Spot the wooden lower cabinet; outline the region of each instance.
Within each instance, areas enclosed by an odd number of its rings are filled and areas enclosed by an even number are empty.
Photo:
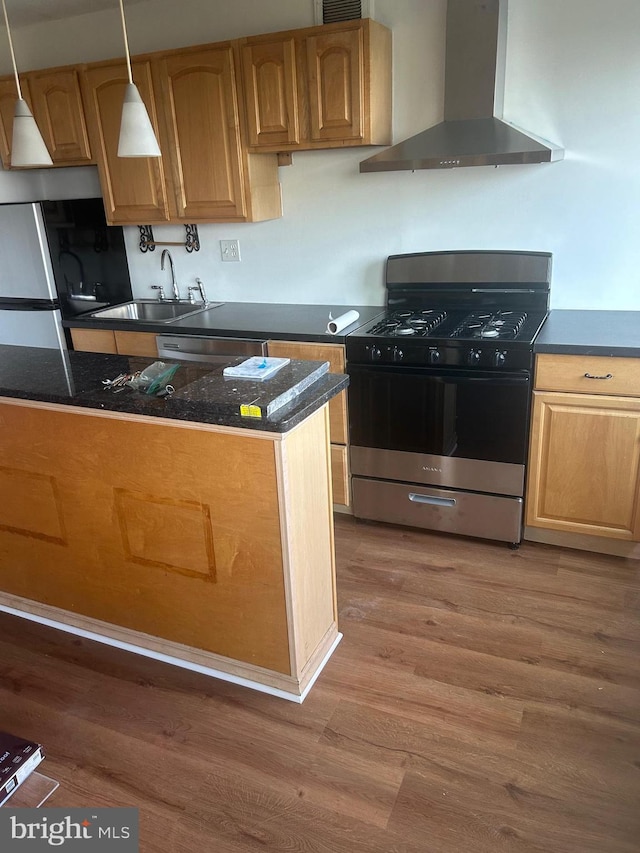
[[[640,398],[587,394],[535,391],[534,397],[526,508],[526,525],[533,527],[640,542]],[[610,359],[607,366],[610,371],[613,363]]]
[[[0,489],[0,604],[15,610],[191,663],[300,696],[337,641],[333,523],[329,484],[328,423],[325,406],[288,433],[272,433],[1,398]]]
[[[329,402],[330,436],[332,448],[331,462],[333,481],[334,504],[350,507],[350,484],[348,460],[348,424],[346,391],[343,391]],[[269,340],[268,345],[268,355],[275,357],[285,357],[296,359],[329,362],[329,372],[344,373],[346,368],[345,347],[341,344],[331,344],[291,341]]]
[[[156,357],[158,354],[155,333],[115,331],[114,333],[117,353],[123,355]]]
[[[74,350],[79,351],[113,353],[124,355],[157,357],[156,334],[147,332],[121,331],[72,328],[71,333]]]
[[[74,328],[70,330],[73,344],[73,349],[77,351],[110,353],[117,353],[114,331],[110,330],[84,329]]]
[[[333,489],[333,503],[342,506],[350,506],[350,474],[348,460],[348,450],[346,446],[333,444],[331,446],[331,469]]]
[[[345,349],[343,345],[335,344],[325,344],[291,341],[269,340],[268,345],[268,355],[276,357],[287,357],[295,359],[321,361],[329,361],[329,372],[340,373],[345,373]],[[332,399],[329,405],[331,443],[336,444],[347,444],[347,409],[346,392],[341,392],[338,396]]]

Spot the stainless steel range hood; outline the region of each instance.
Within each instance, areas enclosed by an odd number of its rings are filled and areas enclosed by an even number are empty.
[[[360,172],[451,168],[470,166],[542,163],[563,159],[565,151],[502,120],[507,21],[507,0],[448,0],[447,9],[445,75],[445,100],[444,121],[360,163]]]

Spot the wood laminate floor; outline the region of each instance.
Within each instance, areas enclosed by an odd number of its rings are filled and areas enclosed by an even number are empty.
[[[640,848],[640,568],[638,562],[531,543],[514,552],[501,545],[336,518],[340,627],[345,637],[302,707],[0,614],[0,728],[40,741],[48,754],[42,770],[61,782],[47,806],[139,806],[142,852],[149,853],[270,851],[322,853],[637,853]]]

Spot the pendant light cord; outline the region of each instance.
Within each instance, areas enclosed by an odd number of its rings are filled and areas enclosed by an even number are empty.
[[[129,83],[132,84],[133,82],[131,64],[126,25],[124,13],[123,0],[119,0],[123,34],[125,47]],[[4,6],[5,0],[1,0]],[[5,11],[5,17],[6,15],[6,9]]]
[[[18,96],[19,99],[22,100],[22,93],[18,74],[12,39],[8,19],[5,0],[2,0],[2,4],[10,51],[14,72]],[[121,4],[122,6],[122,0],[120,0]]]

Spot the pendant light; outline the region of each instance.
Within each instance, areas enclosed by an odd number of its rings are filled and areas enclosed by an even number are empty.
[[[123,4],[123,0],[119,0],[129,81],[125,91],[121,122],[118,152],[118,157],[160,157],[161,153],[149,116],[138,89],[133,82],[131,64]]]
[[[15,105],[11,157],[11,166],[15,167],[20,166],[31,167],[52,166],[53,162],[31,112],[26,102],[23,98],[16,63],[12,39],[8,19],[5,0],[1,0],[6,27],[18,98]]]

